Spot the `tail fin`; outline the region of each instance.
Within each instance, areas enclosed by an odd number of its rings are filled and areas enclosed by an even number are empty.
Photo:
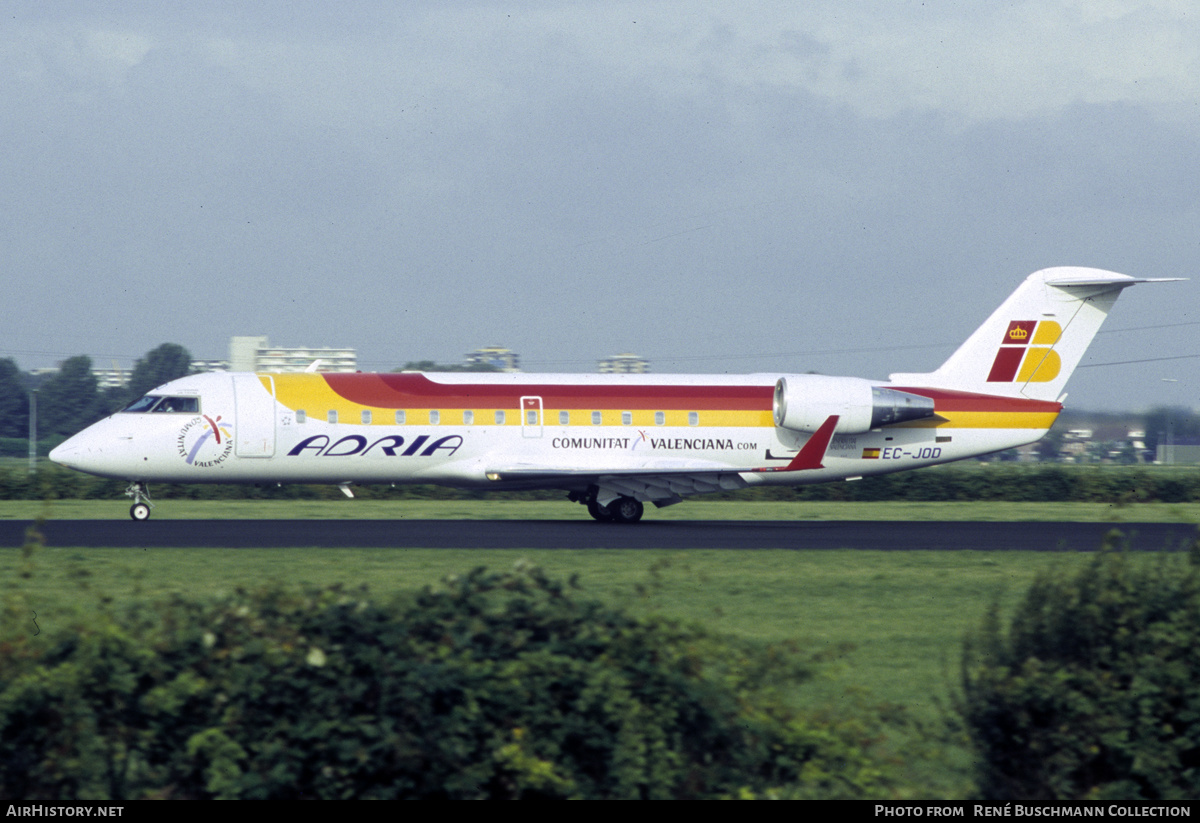
[[[941,367],[929,374],[892,374],[889,379],[894,383],[942,388],[1051,401],[1057,399],[1123,288],[1141,282],[1156,282],[1097,269],[1077,267],[1058,267],[1041,270],[1029,276]]]

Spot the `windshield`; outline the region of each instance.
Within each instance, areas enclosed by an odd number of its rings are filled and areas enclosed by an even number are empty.
[[[121,411],[128,413],[160,412],[167,413],[199,413],[200,409],[199,398],[195,396],[168,396],[146,395],[128,406]]]

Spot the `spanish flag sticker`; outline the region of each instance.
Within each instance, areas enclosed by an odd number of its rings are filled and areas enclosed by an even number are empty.
[[[880,448],[864,448],[862,454],[862,459],[879,459],[880,455]]]

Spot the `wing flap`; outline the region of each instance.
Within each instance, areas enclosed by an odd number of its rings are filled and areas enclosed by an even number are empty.
[[[594,485],[600,489],[599,500],[604,504],[621,496],[631,496],[644,502],[668,500],[712,492],[745,488],[748,484],[740,475],[741,470],[728,467],[717,469],[679,468],[675,469],[631,468],[609,469],[551,469],[544,467],[513,467],[506,469],[486,472],[488,479],[498,482],[553,485],[563,484]]]
[[[749,484],[736,472],[727,473],[618,476],[599,477],[597,483],[597,499],[603,506],[620,496],[629,496],[643,502],[653,502],[660,506],[679,501],[686,497],[723,491],[732,491],[744,488]]]

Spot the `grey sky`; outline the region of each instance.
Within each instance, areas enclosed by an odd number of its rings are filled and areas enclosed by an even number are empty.
[[[161,342],[180,342],[200,357],[225,357],[230,335],[265,334],[276,344],[356,346],[363,368],[389,369],[415,359],[457,360],[475,346],[500,343],[520,351],[528,371],[593,371],[598,357],[631,350],[651,359],[654,371],[816,371],[869,377],[935,368],[1029,272],[1052,265],[1090,265],[1146,277],[1193,277],[1200,254],[1200,16],[1191,2],[868,3],[864,2],[544,2],[337,3],[207,2],[194,12],[159,3],[6,3],[0,21],[0,264],[7,298],[0,353],[31,369],[79,353],[126,364]],[[1135,288],[1123,296],[1084,364],[1200,354],[1197,282]],[[1161,403],[1199,405],[1198,358],[1080,369],[1068,387],[1075,408],[1141,408]]]

